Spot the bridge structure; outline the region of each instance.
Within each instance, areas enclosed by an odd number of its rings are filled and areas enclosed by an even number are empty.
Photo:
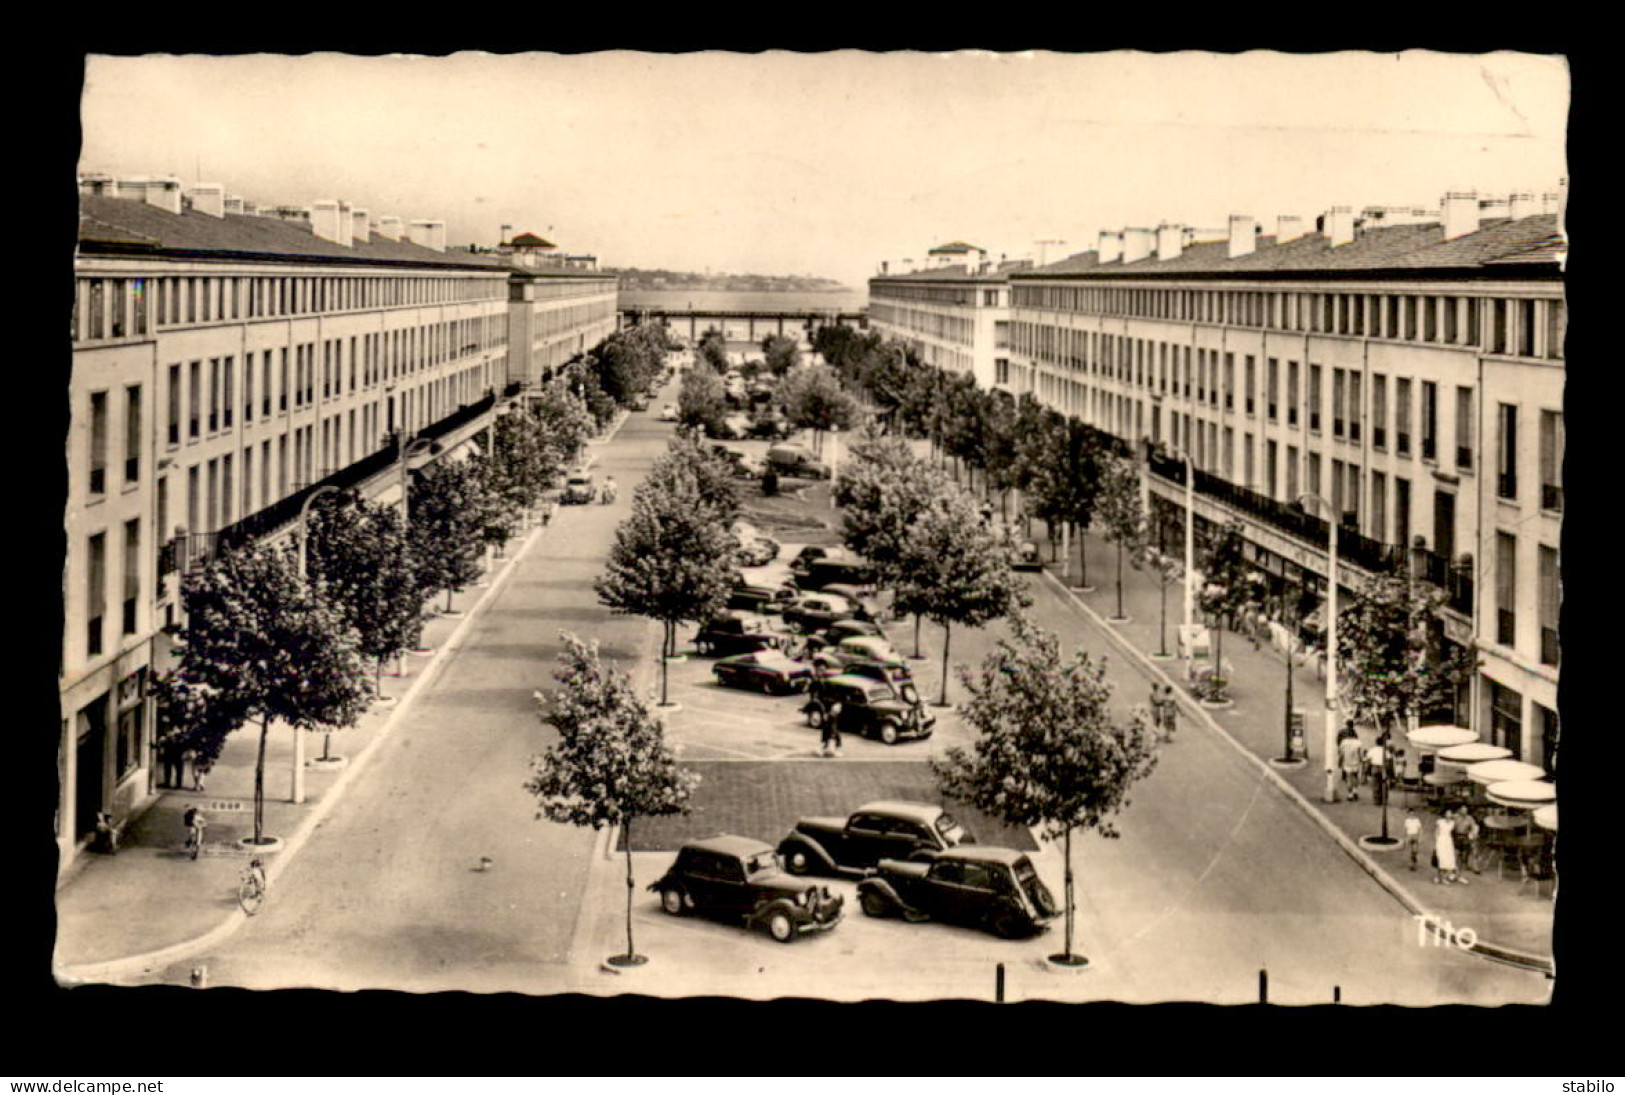
[[[813,333],[822,326],[844,324],[867,329],[867,312],[832,309],[744,310],[648,308],[622,308],[619,312],[619,327],[623,329],[649,323],[656,323],[670,327],[679,335],[695,342],[707,329],[720,329],[728,342],[755,344],[770,334],[790,334],[809,347]]]

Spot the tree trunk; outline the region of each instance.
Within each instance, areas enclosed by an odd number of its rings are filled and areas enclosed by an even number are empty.
[[[627,959],[634,958],[636,954],[633,939],[632,910],[633,904],[634,882],[632,852],[632,842],[630,834],[631,820],[629,816],[623,823],[625,846],[626,876],[626,897]]]
[[[921,614],[915,612],[914,617],[914,650],[913,657],[918,658],[923,657],[920,647]]]
[[[1072,829],[1067,828],[1064,838],[1064,853],[1065,867],[1064,871],[1065,925],[1065,957],[1069,962],[1073,957],[1075,908],[1074,891],[1074,880],[1072,858]]]
[[[947,697],[948,679],[949,650],[951,634],[951,625],[944,620],[944,644],[942,670],[941,694],[938,706],[946,707],[948,703]]]
[[[1116,615],[1120,619],[1124,618],[1123,599],[1123,579],[1122,575],[1123,545],[1120,539],[1116,546],[1116,571],[1117,605]]]
[[[447,595],[445,612],[448,614],[452,611],[452,604],[453,590],[448,587],[446,591]]]
[[[668,660],[664,655],[661,659],[661,705],[666,706],[668,702]],[[665,625],[667,636],[671,631],[671,624],[667,621]],[[669,644],[669,638],[663,641],[663,647]]]
[[[1057,562],[1057,538],[1055,535],[1055,523],[1046,518],[1045,523],[1046,538],[1049,542],[1051,550],[1051,563]]]
[[[1075,538],[1079,545],[1080,571],[1080,584],[1085,587],[1089,586],[1087,574],[1087,556],[1085,530],[1082,525],[1075,525]]]
[[[269,715],[262,715],[262,720],[255,774],[254,797],[254,844],[262,843],[263,832],[265,755],[268,735]]]

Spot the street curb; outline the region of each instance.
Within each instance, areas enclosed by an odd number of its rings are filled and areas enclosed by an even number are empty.
[[[1338,844],[1340,848],[1414,916],[1421,917],[1439,934],[1443,918],[1427,909],[1308,800],[1263,760],[1256,756],[1218,723],[1205,708],[1188,696],[1183,687],[1174,687],[1175,699],[1186,712],[1227,743],[1263,774],[1274,787],[1301,809]],[[1176,683],[1153,661],[1113,628],[1093,609],[1046,569],[1045,577],[1083,612],[1090,624],[1130,657],[1142,673],[1161,683],[1172,686]],[[1555,976],[1554,959],[1476,940],[1470,948],[1463,948],[1486,959]]]
[[[470,609],[466,609],[456,628],[440,645],[404,693],[398,697],[373,738],[358,751],[286,841],[284,847],[271,861],[266,870],[268,885],[274,883],[335,806],[358,772],[364,769],[380,744],[389,737],[402,714],[410,707],[419,691],[438,676],[450,654],[460,649],[465,632],[483,613],[490,599],[501,591],[516,568],[506,564]],[[58,967],[53,971],[58,983],[102,983],[127,974],[142,972],[176,961],[227,938],[249,918],[240,908],[229,911],[220,924],[199,936],[152,952],[85,965]],[[530,548],[546,526],[535,526],[507,563],[517,562]]]

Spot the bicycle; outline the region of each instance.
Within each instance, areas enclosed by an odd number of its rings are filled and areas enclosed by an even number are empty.
[[[243,869],[238,888],[238,897],[239,903],[246,915],[252,916],[259,910],[268,893],[268,880],[261,859],[255,858]]]

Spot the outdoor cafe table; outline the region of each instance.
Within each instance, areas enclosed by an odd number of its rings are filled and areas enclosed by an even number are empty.
[[[1533,821],[1542,828],[1553,832],[1557,831],[1557,805],[1553,803],[1535,809],[1532,813]]]
[[[1479,762],[1471,765],[1465,769],[1467,777],[1477,783],[1488,785],[1512,781],[1538,781],[1543,779],[1547,773],[1538,766],[1515,760],[1503,759]]]
[[[1513,780],[1488,785],[1487,796],[1493,802],[1519,809],[1531,809],[1555,802],[1556,796],[1556,785],[1549,782],[1533,780]]]
[[[1505,759],[1512,757],[1512,750],[1505,747],[1477,741],[1450,746],[1438,750],[1438,760],[1453,764],[1471,764],[1485,761]]]
[[[1474,731],[1460,727],[1442,725],[1422,726],[1414,731],[1409,732],[1406,736],[1409,743],[1421,749],[1438,750],[1477,741],[1479,735]]]

